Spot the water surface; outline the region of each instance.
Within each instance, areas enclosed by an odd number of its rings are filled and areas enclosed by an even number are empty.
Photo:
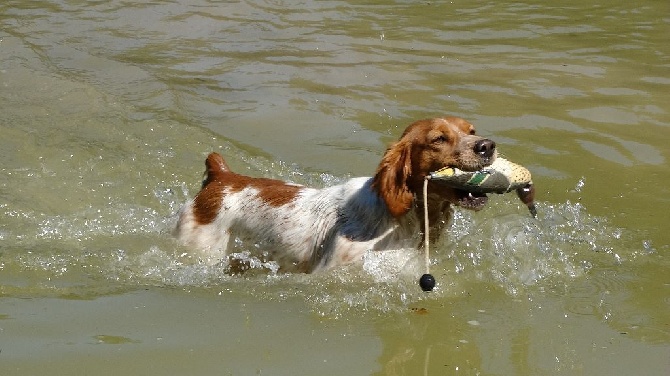
[[[376,2],[366,5],[343,1],[311,2],[247,1],[232,3],[200,0],[145,2],[104,1],[9,1],[0,8],[0,373],[14,375],[91,373],[100,374],[341,374],[588,375],[667,374],[670,370],[670,304],[668,212],[670,67],[670,5],[665,1],[563,2]],[[218,150],[236,171],[321,187],[373,172],[386,146],[416,119],[446,114],[461,116],[477,125],[479,134],[495,139],[505,157],[531,168],[538,191],[539,219],[532,220],[512,195],[494,196],[488,209],[479,213],[459,211],[441,242],[432,247],[432,270],[439,282],[435,293],[423,294],[415,283],[421,255],[405,252],[368,256],[364,264],[317,275],[276,274],[271,264],[260,263],[244,276],[230,276],[220,267],[203,265],[169,236],[179,205],[198,191],[206,154]],[[236,251],[244,258],[253,246],[242,243]]]

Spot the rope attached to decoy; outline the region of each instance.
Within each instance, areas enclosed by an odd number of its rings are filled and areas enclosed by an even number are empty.
[[[432,291],[435,285],[435,279],[430,273],[430,262],[429,245],[430,241],[429,236],[429,225],[428,202],[428,198],[427,196],[429,175],[424,179],[423,192],[424,225],[424,252],[425,274],[422,275],[419,281],[419,284],[423,291]]]

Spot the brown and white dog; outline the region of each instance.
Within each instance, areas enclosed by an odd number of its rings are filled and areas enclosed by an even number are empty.
[[[181,209],[175,231],[177,238],[185,245],[203,251],[211,259],[223,259],[232,242],[238,239],[251,239],[269,257],[279,263],[281,270],[312,272],[361,260],[366,252],[421,247],[423,230],[422,191],[425,177],[431,172],[447,166],[455,167],[465,171],[478,170],[491,164],[497,155],[494,141],[476,136],[474,126],[461,118],[447,117],[416,121],[408,127],[398,141],[387,149],[373,177],[352,178],[342,184],[321,189],[316,189],[272,179],[249,177],[232,172],[219,154],[211,153],[206,160],[206,178],[199,193]],[[431,241],[435,241],[451,216],[451,204],[473,210],[481,210],[487,201],[486,195],[478,195],[430,182],[428,188],[428,201]]]

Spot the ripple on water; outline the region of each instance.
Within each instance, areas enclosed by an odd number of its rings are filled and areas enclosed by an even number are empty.
[[[609,302],[609,296],[625,290],[627,282],[630,282],[631,276],[626,273],[618,273],[616,269],[604,269],[590,273],[588,277],[578,281],[574,281],[567,289],[565,293],[564,302],[566,311],[574,314],[594,316],[607,321],[611,316],[612,307]]]

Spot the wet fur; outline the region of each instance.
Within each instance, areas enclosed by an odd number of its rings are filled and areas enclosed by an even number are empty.
[[[468,171],[477,170],[490,164],[495,158],[495,143],[475,135],[474,127],[465,120],[454,117],[419,120],[408,127],[398,141],[387,149],[373,177],[353,178],[339,185],[320,189],[316,189],[272,179],[250,177],[232,172],[219,153],[211,153],[206,160],[206,178],[199,193],[182,207],[174,234],[185,245],[198,250],[211,262],[217,262],[225,258],[235,238],[250,239],[284,270],[312,272],[361,260],[365,252],[421,247],[423,230],[422,211],[422,185],[427,174],[446,166],[451,166]],[[480,210],[485,200],[480,198],[474,199],[464,192],[436,183],[429,183],[428,205],[431,241],[436,241],[451,214],[451,205],[460,205],[469,209]]]

